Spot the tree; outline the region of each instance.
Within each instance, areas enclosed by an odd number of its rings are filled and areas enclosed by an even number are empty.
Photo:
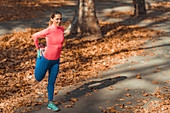
[[[79,0],[77,6],[76,11],[75,9],[75,14],[73,18],[72,22],[68,29],[67,28],[66,32],[71,34],[72,35],[78,34],[80,32],[82,36],[91,36],[99,38],[103,37],[100,27],[98,20],[96,16],[96,13],[94,4],[94,0]]]
[[[134,12],[134,16],[145,16],[146,14],[145,0],[133,0],[134,8],[135,8]]]

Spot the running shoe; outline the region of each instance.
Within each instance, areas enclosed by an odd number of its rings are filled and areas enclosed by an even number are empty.
[[[38,46],[40,47],[38,51],[37,56],[38,58],[42,58],[40,57],[42,56],[45,49],[45,47],[41,44]]]
[[[50,103],[48,103],[48,105],[47,109],[51,109],[53,111],[59,111],[59,108],[52,102]]]
[[[39,48],[37,55],[38,58],[41,58],[40,52],[41,53],[40,49]]]

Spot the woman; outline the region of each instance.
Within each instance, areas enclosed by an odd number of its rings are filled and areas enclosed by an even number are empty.
[[[52,110],[53,111],[57,111],[60,109],[53,103],[54,85],[58,74],[59,68],[59,63],[62,46],[64,40],[64,36],[63,31],[64,33],[64,28],[60,26],[62,18],[62,14],[60,12],[56,11],[52,13],[50,18],[49,27],[41,31],[36,33],[32,36],[37,49],[39,50],[37,59],[35,69],[35,78],[37,81],[41,81],[44,78],[47,71],[48,69],[49,74],[48,81],[48,85],[47,89],[48,95],[48,106],[47,108]],[[38,38],[40,38],[41,37],[46,37],[47,46],[43,54],[39,54],[41,53],[42,46],[39,46],[38,42]]]

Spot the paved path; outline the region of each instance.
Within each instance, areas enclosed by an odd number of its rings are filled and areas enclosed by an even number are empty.
[[[101,113],[102,109],[99,109],[99,106],[106,110],[106,107],[115,106],[116,110],[123,110],[116,104],[125,104],[126,107],[131,106],[135,106],[142,102],[137,102],[136,100],[141,98],[146,99],[146,97],[149,101],[160,100],[151,96],[145,97],[141,96],[146,93],[152,93],[158,91],[158,88],[163,88],[161,87],[170,85],[170,83],[163,83],[170,79],[170,26],[169,28],[170,22],[168,21],[160,23],[153,23],[150,21],[141,21],[134,23],[129,23],[126,21],[119,19],[120,20],[106,17],[101,13],[110,11],[115,10],[111,4],[110,5],[110,1],[114,2],[115,7],[116,5],[120,7],[116,10],[121,10],[122,8],[119,3],[121,1],[111,0],[107,0],[104,2],[98,2],[98,5],[96,5],[98,18],[105,21],[116,22],[118,21],[123,22],[130,24],[136,24],[142,26],[150,26],[157,25],[152,29],[157,29],[161,30],[162,29],[167,32],[166,36],[163,36],[155,42],[157,43],[149,42],[145,45],[147,45],[146,51],[151,51],[158,55],[149,56],[151,55],[145,56],[136,56],[128,58],[128,61],[123,64],[121,64],[114,66],[115,70],[111,69],[102,73],[103,78],[98,79],[94,79],[90,81],[86,81],[81,85],[64,87],[62,91],[61,89],[56,97],[55,95],[54,101],[61,101],[65,104],[57,104],[61,109],[60,113]],[[48,22],[49,16],[39,19],[35,19],[28,21],[13,21],[2,23],[0,23],[0,35],[7,33],[11,33],[11,30],[22,30],[29,27],[35,28],[40,27],[44,27],[47,25],[42,23]],[[69,19],[73,17],[75,7],[67,7],[66,9],[62,10],[65,20],[69,18]],[[46,109],[47,103],[45,103],[41,106],[36,106],[41,109],[37,111],[33,111],[30,113],[51,113],[53,112]],[[71,98],[77,98],[78,100],[72,108],[65,108],[65,105],[72,103],[68,100]],[[126,2],[127,6],[123,6],[126,8],[131,11],[133,6]],[[139,73],[142,79],[136,79],[136,77]],[[148,108],[148,103],[143,105],[144,108]],[[157,81],[162,84],[156,84],[151,81]],[[126,102],[131,102],[131,105],[127,105]],[[121,101],[122,97],[126,99],[125,101]],[[131,94],[131,96],[125,96],[125,94]],[[163,15],[169,15],[169,12]],[[130,91],[126,91],[125,89],[130,89]],[[97,90],[92,90],[92,87]],[[71,92],[67,95],[66,92]],[[167,91],[162,90],[163,93]],[[131,63],[134,62],[140,62],[138,63]],[[115,75],[121,75],[118,77]],[[46,13],[49,15],[49,12]]]

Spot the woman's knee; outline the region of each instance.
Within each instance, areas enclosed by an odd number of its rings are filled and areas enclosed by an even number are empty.
[[[43,78],[45,77],[45,74],[35,73],[35,77],[36,81],[40,81],[44,79]]]
[[[40,81],[39,82],[44,78],[35,77],[36,81]]]

